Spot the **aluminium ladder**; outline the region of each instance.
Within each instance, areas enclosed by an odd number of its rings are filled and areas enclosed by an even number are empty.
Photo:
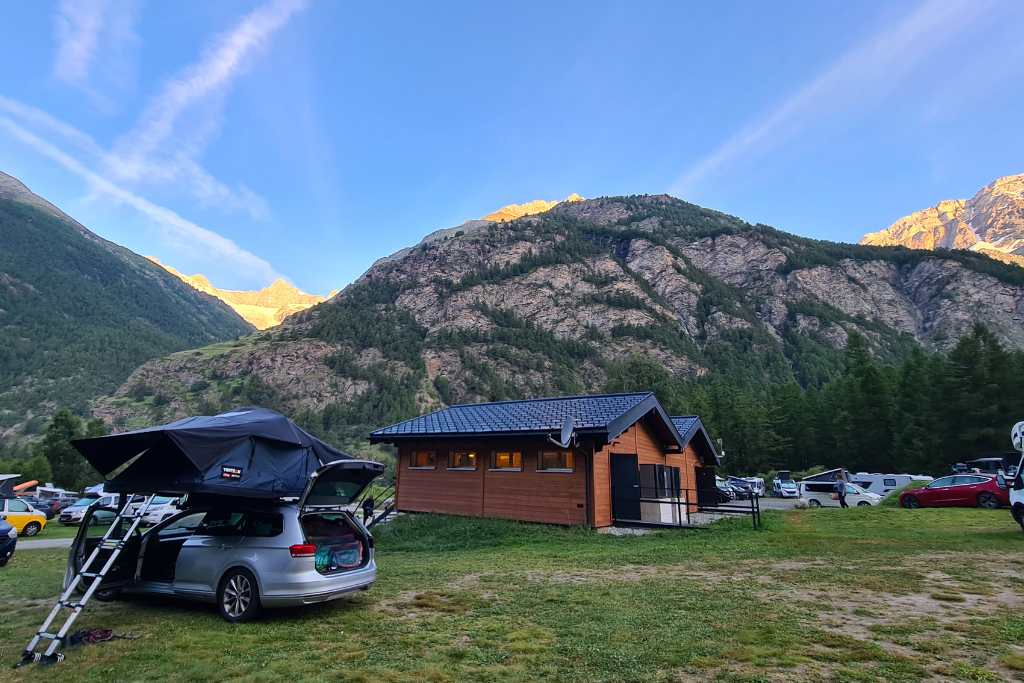
[[[125,494],[125,502],[96,546],[58,599],[52,610],[28,644],[17,667],[39,661],[44,664],[58,663],[64,659],[63,653],[57,651],[60,644],[67,636],[71,627],[95,593],[114,564],[127,542],[131,538],[154,499],[156,494],[149,495],[137,508],[132,509],[132,494]],[[48,631],[63,608],[71,610],[61,627],[55,632]],[[89,571],[102,550],[111,550],[110,555],[98,571]],[[74,601],[73,596],[83,579],[92,579],[81,598]],[[130,520],[127,530],[119,537],[114,536],[115,530],[121,528],[122,522]],[[49,644],[44,653],[36,650],[42,640],[48,640]]]

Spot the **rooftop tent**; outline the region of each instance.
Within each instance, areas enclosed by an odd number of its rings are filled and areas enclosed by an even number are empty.
[[[320,441],[277,412],[265,408],[249,407],[213,416],[190,417],[164,425],[113,435],[72,441],[73,445],[106,479],[104,490],[108,492],[151,492],[171,494],[191,493],[228,495],[255,498],[298,497],[302,495],[312,474],[323,464],[352,457]]]

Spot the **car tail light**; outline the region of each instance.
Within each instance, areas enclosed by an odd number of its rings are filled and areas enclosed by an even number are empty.
[[[315,556],[316,550],[316,546],[312,544],[297,544],[289,547],[290,554],[294,558],[307,557],[311,557]]]

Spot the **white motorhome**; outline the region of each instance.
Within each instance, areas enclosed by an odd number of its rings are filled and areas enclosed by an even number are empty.
[[[874,473],[861,472],[850,475],[849,480],[853,483],[868,491],[884,496],[905,487],[914,481],[930,482],[934,478],[926,475],[920,475],[885,473]]]

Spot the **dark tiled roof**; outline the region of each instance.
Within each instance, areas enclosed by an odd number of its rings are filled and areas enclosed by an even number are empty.
[[[698,425],[701,423],[698,416],[672,416],[671,419],[677,430],[685,438],[688,433]]]
[[[707,433],[699,416],[672,416],[671,421],[682,438],[684,444],[689,442],[699,432],[703,432],[705,438],[716,463],[719,461],[719,458],[716,447]]]
[[[441,435],[554,432],[561,429],[566,416],[572,416],[577,431],[606,429],[615,421],[648,401],[657,404],[652,392],[563,397],[476,404],[457,405],[379,429],[371,433],[371,439],[425,435]]]

